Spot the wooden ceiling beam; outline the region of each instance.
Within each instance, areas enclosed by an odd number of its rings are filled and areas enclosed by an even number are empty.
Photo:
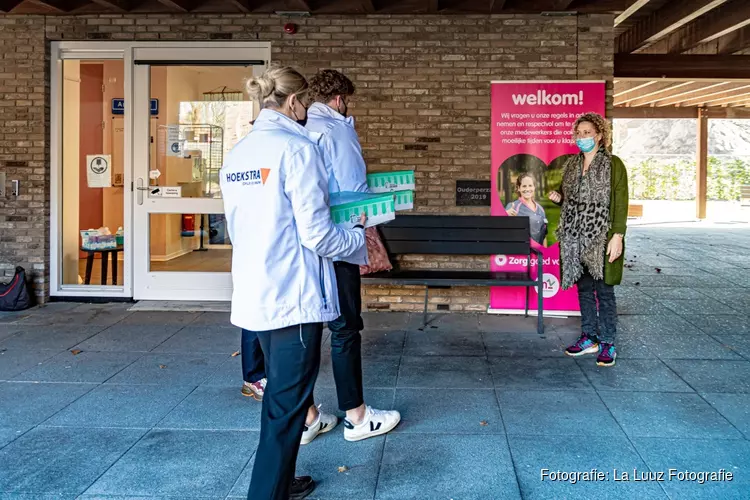
[[[631,103],[637,101],[653,96],[681,88],[694,83],[691,80],[686,82],[668,82],[660,83],[658,88],[651,90],[648,92],[640,94],[632,95],[626,98],[619,100],[615,100],[614,105],[618,106]]]
[[[505,7],[506,1],[507,0],[490,0],[489,5],[489,9],[491,14],[500,13],[503,9]]]
[[[697,118],[699,110],[704,108],[693,106],[686,107],[613,107],[612,117],[616,119],[662,119]],[[739,107],[710,107],[705,110],[706,117],[713,119],[741,119],[750,118],[750,109]]]
[[[674,90],[681,90],[677,92],[672,91],[665,94],[651,96],[646,98],[636,100],[627,104],[632,107],[646,106],[650,105],[655,106],[660,106],[662,102],[671,101],[681,99],[686,100],[688,96],[697,97],[713,89],[721,87],[726,87],[731,82],[722,82],[706,85],[702,82],[689,82],[691,83]]]
[[[750,24],[738,30],[706,43],[700,45],[689,51],[690,54],[704,55],[709,54],[728,55],[750,49]]]
[[[440,8],[440,4],[439,0],[427,0],[427,13],[432,14],[436,14],[439,12]]]
[[[733,56],[699,55],[625,54],[616,54],[614,62],[614,76],[618,78],[669,79],[687,79],[694,80],[698,79],[719,80],[750,79],[750,56],[738,55]]]
[[[615,18],[614,23],[615,27],[621,24],[636,13],[639,10],[647,4],[651,0],[630,0],[630,5],[620,14]]]
[[[93,3],[103,7],[113,12],[118,13],[127,13],[131,11],[134,6],[130,1],[124,0],[89,0]]]
[[[169,8],[178,12],[185,13],[189,12],[197,6],[198,2],[191,0],[156,0],[161,4]]]
[[[10,13],[12,10],[23,2],[23,0],[2,0],[0,3],[0,12],[5,13]]]
[[[675,99],[671,98],[659,103],[658,106],[688,105],[692,106],[697,105],[714,100],[727,98],[735,95],[734,93],[742,91],[746,91],[750,89],[750,85],[744,84],[746,85],[737,85],[730,89],[724,89],[717,91],[707,93],[696,97],[684,99]]]
[[[652,80],[650,81],[639,81],[628,84],[618,85],[619,82],[615,81],[614,97],[617,98],[650,86],[655,84],[658,80]]]
[[[653,53],[683,53],[701,45],[717,40],[750,25],[750,1],[742,0],[735,0],[710,12],[704,16],[695,20],[647,48],[644,52]]]
[[[675,2],[670,1],[666,5],[638,23],[629,30],[617,37],[617,53],[631,53],[641,50],[680,28],[686,24],[720,6],[729,0],[680,0]]]

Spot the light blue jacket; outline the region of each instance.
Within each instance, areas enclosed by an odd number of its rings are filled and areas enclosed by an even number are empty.
[[[306,127],[309,131],[322,134],[322,138],[319,145],[329,178],[329,193],[344,192],[369,192],[366,175],[366,165],[363,158],[360,143],[354,125],[354,117],[345,117],[327,105],[316,102],[309,107]],[[362,249],[349,257],[333,260],[343,260],[352,264],[363,265],[367,264],[367,257],[366,246]]]
[[[228,231],[233,245],[232,266],[233,289],[231,319],[233,325],[253,331],[267,331],[300,324],[332,321],[339,316],[337,288],[331,257],[348,256],[365,246],[363,229],[346,230],[333,224],[328,204],[327,175],[318,147],[321,135],[309,131],[281,113],[266,109],[260,112],[251,132],[236,145],[228,155],[220,173],[220,179]]]

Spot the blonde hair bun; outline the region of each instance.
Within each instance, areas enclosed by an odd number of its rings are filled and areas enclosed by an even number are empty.
[[[262,102],[264,100],[274,92],[276,85],[274,78],[269,78],[267,74],[261,76],[256,78],[252,78],[248,80],[246,87],[247,92],[252,99]]]

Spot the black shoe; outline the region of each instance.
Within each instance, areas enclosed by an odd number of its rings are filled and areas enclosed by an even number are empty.
[[[313,492],[316,486],[314,480],[309,476],[302,476],[300,477],[295,477],[292,482],[290,494],[290,500],[299,500],[303,499]]]

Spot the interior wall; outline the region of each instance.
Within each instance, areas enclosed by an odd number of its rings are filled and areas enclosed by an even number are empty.
[[[79,240],[79,183],[80,171],[79,167],[80,151],[79,137],[80,125],[80,62],[73,60],[65,60],[63,67],[62,98],[62,164],[62,257],[62,284],[78,284]]]
[[[124,119],[122,115],[112,115],[112,99],[124,97],[124,61],[103,61],[103,67],[104,96],[102,107],[104,118],[103,145],[103,153],[111,156],[112,180],[112,187],[103,189],[103,225],[109,228],[114,234],[119,227],[124,227],[124,186],[119,184],[118,177],[124,180]],[[120,253],[120,259],[125,257]]]
[[[101,154],[103,150],[103,112],[102,107],[103,91],[103,64],[80,64],[80,104],[79,111],[80,115],[79,130],[79,181],[78,198],[80,207],[79,214],[79,230],[101,228],[103,221],[103,188],[89,188],[87,176],[87,156]],[[80,256],[86,256],[83,251]]]

